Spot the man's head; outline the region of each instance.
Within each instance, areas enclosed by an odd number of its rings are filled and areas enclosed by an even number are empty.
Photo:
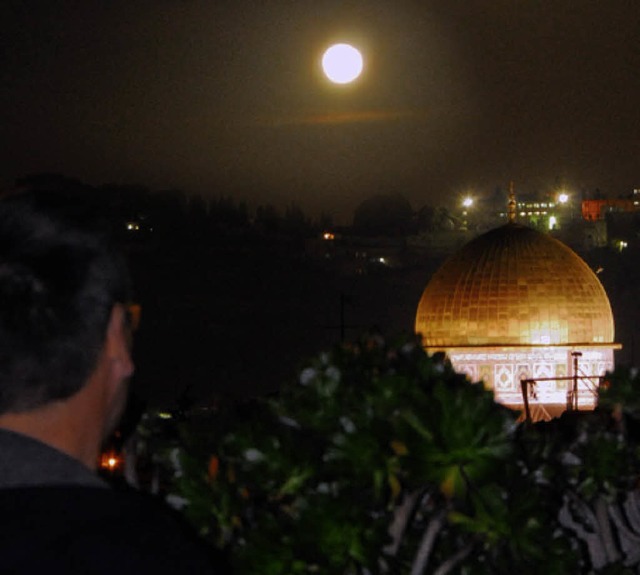
[[[99,221],[83,203],[59,193],[47,192],[24,192],[10,195],[0,200],[0,414],[26,412],[73,396],[81,390],[95,370],[104,346],[114,310],[130,301],[130,282],[124,262],[110,241]]]

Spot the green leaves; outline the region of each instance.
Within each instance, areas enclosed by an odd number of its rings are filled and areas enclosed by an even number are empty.
[[[596,414],[573,413],[549,423],[526,426],[516,425],[517,414],[495,403],[492,393],[455,372],[441,357],[427,357],[417,341],[407,340],[391,345],[377,336],[337,347],[310,360],[294,381],[284,385],[276,396],[194,417],[180,425],[165,450],[170,489],[186,500],[185,514],[211,543],[228,549],[240,572],[248,574],[305,574],[408,573],[412,565],[426,565],[427,572],[502,573],[517,569],[519,573],[577,573],[589,561],[585,547],[557,518],[565,495],[570,493],[588,503],[602,497],[613,503],[639,480],[640,381],[636,373],[615,373]]]

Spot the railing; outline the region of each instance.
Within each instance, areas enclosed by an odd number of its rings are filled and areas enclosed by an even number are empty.
[[[598,389],[604,380],[604,376],[596,376],[577,373],[576,375],[565,377],[547,377],[521,380],[521,388],[525,412],[525,417],[527,421],[531,421],[531,413],[529,401],[530,397],[538,399],[538,395],[536,387],[539,382],[558,382],[563,381],[572,382],[566,391],[566,407],[567,411],[575,411],[579,409],[579,397],[585,393],[590,394],[594,397],[597,397]]]

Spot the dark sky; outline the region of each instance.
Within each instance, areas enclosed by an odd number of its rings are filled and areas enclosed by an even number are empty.
[[[0,179],[4,184],[30,172],[55,171],[96,184],[117,182],[212,193],[231,193],[252,203],[269,201],[284,206],[291,198],[309,212],[324,209],[342,217],[363,199],[382,192],[402,192],[414,206],[450,202],[468,190],[488,193],[513,178],[521,191],[548,190],[562,183],[575,190],[600,190],[615,196],[640,186],[640,3],[636,0],[385,0],[336,1],[306,0],[4,0],[0,7],[0,131],[3,146]],[[349,41],[363,49],[366,73],[354,85],[338,88],[327,83],[318,70],[322,50],[333,40]]]

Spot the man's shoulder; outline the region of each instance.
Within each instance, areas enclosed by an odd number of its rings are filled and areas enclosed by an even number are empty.
[[[35,487],[0,490],[0,508],[2,515],[0,522],[0,572],[14,565],[22,566],[16,573],[34,573],[42,566],[53,563],[72,573],[132,573],[137,572],[172,573],[226,573],[227,569],[221,560],[198,539],[182,519],[164,504],[138,492],[75,486]]]
[[[107,487],[106,483],[100,479],[97,475],[78,460],[48,444],[34,437],[0,427],[0,488],[4,489],[39,486],[44,485],[70,485],[94,487]]]

